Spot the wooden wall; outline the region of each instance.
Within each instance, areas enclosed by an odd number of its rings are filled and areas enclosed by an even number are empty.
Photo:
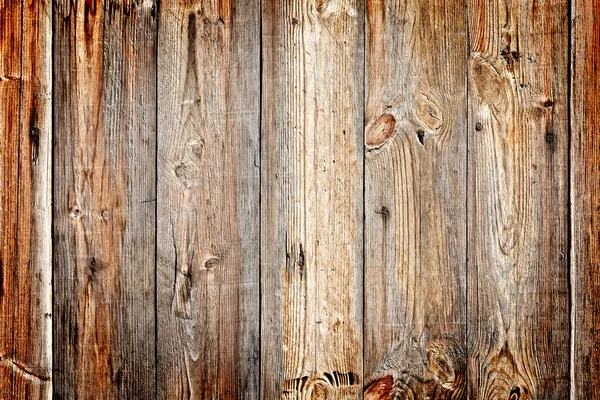
[[[559,399],[600,398],[600,52],[600,0],[0,0],[0,399]]]

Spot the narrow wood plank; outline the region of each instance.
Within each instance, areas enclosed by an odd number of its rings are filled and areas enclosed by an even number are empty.
[[[574,0],[572,4],[572,30],[571,34],[572,54],[571,141],[571,209],[572,245],[571,262],[573,311],[571,324],[573,329],[572,370],[572,398],[600,398],[600,284],[598,278],[598,268],[600,264],[600,139],[599,131],[600,121],[600,0]]]
[[[365,210],[365,374],[368,386],[364,395],[368,399],[408,398],[455,399],[466,398],[466,172],[467,126],[466,105],[467,48],[466,37],[466,0],[407,1],[373,0],[367,4],[367,79],[365,139],[366,143]]]
[[[569,394],[569,363],[568,214],[568,39],[568,1],[469,0],[469,228],[468,298],[469,310],[469,394],[472,399],[522,398],[565,399]]]
[[[80,399],[153,398],[155,394],[155,321],[154,316],[155,214],[156,4],[152,1],[78,1],[56,2],[54,8],[54,152],[56,160],[54,166],[54,292],[55,296],[54,347],[55,397],[62,399]]]
[[[51,143],[51,2],[42,0],[10,1],[0,1],[0,103],[2,107],[0,113],[0,399],[50,399],[52,394],[51,367],[52,297],[51,278],[51,181],[50,177]]]
[[[362,330],[363,122],[363,35],[364,13],[363,2],[352,0],[274,1],[263,1],[263,61],[261,185],[262,366],[262,397],[267,398],[356,398],[362,390]]]
[[[158,203],[158,394],[161,399],[255,399],[259,397],[259,175],[259,133],[260,37],[259,3],[253,0],[191,1],[166,0],[161,2],[159,16],[158,110],[159,114],[158,151],[159,160]]]

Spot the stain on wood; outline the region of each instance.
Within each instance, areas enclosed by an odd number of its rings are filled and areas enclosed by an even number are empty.
[[[457,399],[466,397],[466,173],[467,147],[466,125],[466,2],[458,0],[432,2],[372,0],[367,6],[366,97],[366,147],[370,150],[379,145],[376,151],[368,151],[365,157],[365,321],[364,356],[366,386],[364,399],[424,398]]]
[[[1,1],[0,6],[0,132],[0,399],[49,399],[52,394],[52,314],[51,219],[51,179],[49,166],[51,162],[51,3],[47,1]]]
[[[259,3],[250,0],[198,1],[161,1],[159,10],[158,63],[158,168],[157,231],[158,399],[256,399],[259,394],[259,164],[259,102],[260,66]]]
[[[262,11],[262,47],[261,214],[261,284],[262,290],[261,329],[261,397],[268,398],[357,398],[362,391],[362,305],[363,135],[363,2],[353,0],[307,1],[294,0],[290,2],[264,1]],[[352,384],[334,385],[326,376],[334,371],[352,376]],[[307,383],[296,387],[306,376]]]
[[[568,2],[469,0],[469,89],[469,128],[468,261],[468,359],[469,399],[521,398],[569,398],[569,325],[568,264],[558,256],[568,252],[568,100]]]
[[[153,16],[155,5],[152,1],[138,2],[106,0],[92,1],[57,2],[54,8],[54,164],[53,220],[54,250],[54,370],[56,382],[53,396],[64,399],[131,398],[153,398],[155,391],[155,330],[154,308],[155,204],[147,200],[155,199],[156,75],[156,20]]]

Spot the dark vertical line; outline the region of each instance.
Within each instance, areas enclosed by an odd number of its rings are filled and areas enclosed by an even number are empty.
[[[465,104],[466,134],[465,142],[466,140],[465,163],[466,167],[465,176],[465,232],[464,236],[465,240],[465,307],[464,311],[465,325],[464,329],[465,331],[464,343],[465,353],[465,394],[464,398],[468,399],[470,391],[469,388],[470,384],[469,375],[469,360],[470,356],[469,351],[469,281],[469,220],[470,216],[469,211],[469,202],[470,188],[469,171],[470,167],[469,162],[469,138],[470,134],[469,113],[469,68],[470,46],[470,39],[469,0],[465,0],[466,35],[465,36],[465,83],[466,95]]]
[[[259,58],[259,101],[258,130],[259,183],[258,192],[259,207],[258,220],[259,227],[258,236],[258,240],[259,250],[258,255],[259,273],[259,323],[258,336],[259,340],[258,347],[259,351],[258,380],[258,398],[262,399],[262,364],[263,360],[262,345],[262,320],[263,316],[262,297],[262,210],[262,146],[262,125],[263,97],[263,8],[263,0],[260,0],[258,13],[259,15]]]
[[[574,271],[573,264],[573,250],[572,241],[573,233],[572,214],[573,208],[571,199],[573,195],[572,190],[572,172],[571,163],[572,159],[571,155],[572,147],[572,120],[571,116],[572,88],[572,77],[574,56],[573,53],[573,30],[574,0],[569,0],[568,13],[568,33],[569,37],[568,44],[567,88],[567,193],[568,197],[567,216],[567,242],[568,250],[567,267],[568,279],[567,283],[568,293],[569,321],[569,391],[571,399],[575,399],[575,383],[574,366],[575,344],[575,336],[574,334],[576,313],[574,307],[576,303],[573,298],[575,294],[573,288],[573,275]]]
[[[158,104],[159,100],[158,95],[158,56],[160,9],[160,0],[156,0],[155,9],[156,26],[155,31],[155,70],[155,147],[154,151],[155,163],[154,167],[155,177],[154,226],[154,337],[155,341],[154,354],[154,384],[155,400],[158,400],[158,346],[159,342],[158,337],[158,306],[157,297],[158,288],[157,279],[158,259],[157,248],[158,226],[158,138]]]
[[[362,366],[361,393],[360,398],[363,398],[364,390],[366,386],[365,377],[365,338],[366,326],[365,322],[366,286],[366,264],[365,260],[366,254],[366,163],[365,136],[367,96],[367,37],[368,9],[370,2],[364,2],[363,7],[363,89],[362,127],[361,144],[363,156],[362,171],[362,218],[363,222],[362,227],[362,313]]]

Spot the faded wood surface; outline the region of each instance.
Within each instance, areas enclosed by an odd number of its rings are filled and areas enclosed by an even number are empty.
[[[368,385],[365,395],[368,399],[408,398],[465,399],[466,387],[466,209],[466,53],[466,3],[462,0],[442,0],[434,2],[376,0],[368,2],[367,14],[365,167],[365,378]]]
[[[568,185],[568,28],[568,1],[537,1],[469,0],[469,172],[468,305],[469,397],[473,399],[564,399],[569,397],[569,366]]]
[[[596,0],[573,0],[571,39],[572,43],[571,130],[571,194],[572,252],[571,257],[573,314],[571,322],[573,339],[571,374],[573,378],[571,391],[574,398],[600,398],[600,282],[598,278],[600,262],[600,79],[600,2]]]
[[[51,301],[51,183],[50,179],[51,147],[51,2],[49,1],[0,1],[0,160],[0,399],[50,399],[52,394]]]
[[[54,8],[54,191],[53,200],[54,236],[54,347],[55,397],[62,399],[81,399],[154,398],[155,334],[154,321],[155,192],[156,10],[154,2],[82,1],[56,2]]]
[[[158,257],[157,262],[158,312],[158,397],[162,399],[255,399],[259,397],[259,172],[259,133],[260,37],[259,3],[251,0],[187,1],[161,1],[159,13],[158,111],[159,115],[158,148]]]
[[[358,398],[362,390],[362,315],[363,127],[363,5],[361,1],[262,1],[262,59],[261,244],[262,329],[261,334],[261,394],[263,398]]]

